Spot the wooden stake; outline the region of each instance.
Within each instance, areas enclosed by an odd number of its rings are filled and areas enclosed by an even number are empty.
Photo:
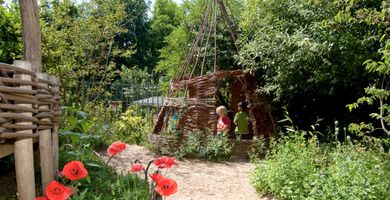
[[[24,59],[32,62],[32,71],[37,72],[42,72],[42,64],[41,41],[41,34],[40,29],[39,16],[38,5],[36,0],[19,0],[20,4],[22,23],[22,31],[24,51]]]
[[[20,139],[15,141],[14,146],[15,164],[18,198],[20,200],[31,200],[35,198],[35,183],[34,168],[33,145],[33,138],[26,138],[24,139]],[[31,63],[27,61],[15,61],[14,64],[16,66],[27,70],[31,70]],[[25,80],[31,81],[32,77],[30,75],[20,74],[16,74],[14,78],[17,78]],[[28,130],[18,131],[17,133],[26,133],[33,134],[32,129]],[[32,112],[20,113],[20,115],[32,117]],[[21,122],[15,124],[24,125],[32,125],[32,122]],[[32,108],[32,104],[15,104],[17,105]],[[31,89],[31,86],[21,86],[21,88],[26,89]]]
[[[58,151],[59,145],[59,137],[58,133],[59,125],[57,121],[53,121],[54,123],[54,125],[52,131],[52,140],[53,160],[53,170],[54,172],[58,172],[59,170],[59,155]],[[52,91],[55,95],[59,95],[59,87],[60,81],[58,77],[53,75],[50,76],[50,81],[56,85],[52,87]],[[56,100],[56,103],[52,109],[52,110],[57,111],[55,110],[60,110],[59,100]]]
[[[44,191],[47,185],[52,181],[54,176],[53,167],[53,155],[52,140],[51,129],[44,129],[39,131],[39,139],[40,159],[41,173],[42,179],[42,183],[43,191]],[[49,76],[47,74],[41,73],[37,73],[37,78],[40,79],[45,80],[49,80]],[[49,109],[49,105],[40,105],[39,108],[45,110],[45,109]],[[43,118],[45,119],[40,119],[40,121],[51,122],[51,118]],[[48,84],[46,83],[39,83],[40,86],[48,88]]]

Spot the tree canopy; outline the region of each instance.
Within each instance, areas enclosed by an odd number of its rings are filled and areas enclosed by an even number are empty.
[[[206,39],[202,40],[195,56],[199,59],[204,59],[205,70],[197,74],[212,72],[215,64],[219,70],[242,69],[255,74],[260,83],[257,90],[267,95],[276,119],[283,118],[283,108],[288,109],[299,126],[307,127],[319,118],[325,118],[324,123],[330,126],[335,119],[346,125],[354,121],[371,121],[368,112],[376,119],[375,126],[388,123],[389,28],[390,14],[388,1],[368,0],[337,0],[333,1],[321,0],[225,0],[228,15],[238,36],[239,53],[235,48],[228,29],[219,9],[213,8],[216,14],[208,17],[210,27],[216,28],[204,34]],[[194,0],[185,0],[180,6],[171,0],[157,0],[150,15],[150,2],[135,0],[111,0],[107,1],[95,0],[81,2],[70,0],[41,0],[40,5],[44,71],[60,75],[62,82],[64,99],[69,102],[79,102],[83,82],[99,82],[99,84],[124,83],[129,84],[144,80],[151,82],[162,79],[161,85],[167,86],[170,80],[183,65],[204,18],[208,5],[212,5],[214,1]],[[13,1],[9,7],[0,6],[0,61],[9,63],[22,57],[20,18],[17,2]],[[91,96],[100,92],[93,90]],[[357,110],[351,113],[348,108]]]

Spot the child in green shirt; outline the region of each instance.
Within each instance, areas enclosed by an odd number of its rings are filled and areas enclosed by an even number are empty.
[[[235,132],[239,137],[239,138],[247,140],[248,139],[250,139],[249,134],[249,127],[248,129],[249,121],[249,116],[247,112],[246,113],[247,107],[247,105],[245,101],[238,103],[238,108],[239,112],[237,113],[236,114],[234,118],[234,123],[236,126]]]

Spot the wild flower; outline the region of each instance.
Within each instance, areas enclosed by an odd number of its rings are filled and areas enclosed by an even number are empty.
[[[71,187],[71,188],[65,186],[58,182],[53,180],[53,181],[48,184],[45,189],[45,196],[43,197],[36,197],[35,200],[65,200],[75,193],[75,191],[71,189],[75,187]],[[68,179],[72,181],[78,180],[84,178],[88,175],[88,171],[87,171],[82,163],[78,161],[70,161],[64,165],[63,169],[61,173],[63,175]]]

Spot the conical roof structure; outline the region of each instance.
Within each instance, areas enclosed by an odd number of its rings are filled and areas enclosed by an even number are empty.
[[[158,134],[163,131],[171,129],[180,129],[184,134],[197,130],[212,130],[209,132],[216,132],[217,116],[215,111],[218,106],[219,90],[223,87],[227,88],[230,94],[229,102],[231,106],[229,109],[233,114],[237,112],[237,104],[242,101],[246,101],[249,106],[249,113],[251,120],[251,132],[256,136],[263,136],[266,140],[274,133],[275,127],[269,106],[264,95],[256,92],[256,88],[259,84],[254,76],[246,72],[242,69],[218,70],[217,62],[216,43],[216,33],[217,13],[221,14],[229,33],[235,48],[239,52],[239,46],[236,34],[233,29],[233,25],[229,18],[228,11],[224,4],[223,0],[206,0],[207,4],[202,23],[194,40],[184,63],[176,75],[171,81],[167,97],[160,111],[156,122],[153,129],[153,134]],[[214,50],[213,62],[206,62],[206,50]],[[207,67],[204,63],[208,63]],[[207,57],[210,58],[210,53]],[[210,66],[210,63],[215,64]]]

